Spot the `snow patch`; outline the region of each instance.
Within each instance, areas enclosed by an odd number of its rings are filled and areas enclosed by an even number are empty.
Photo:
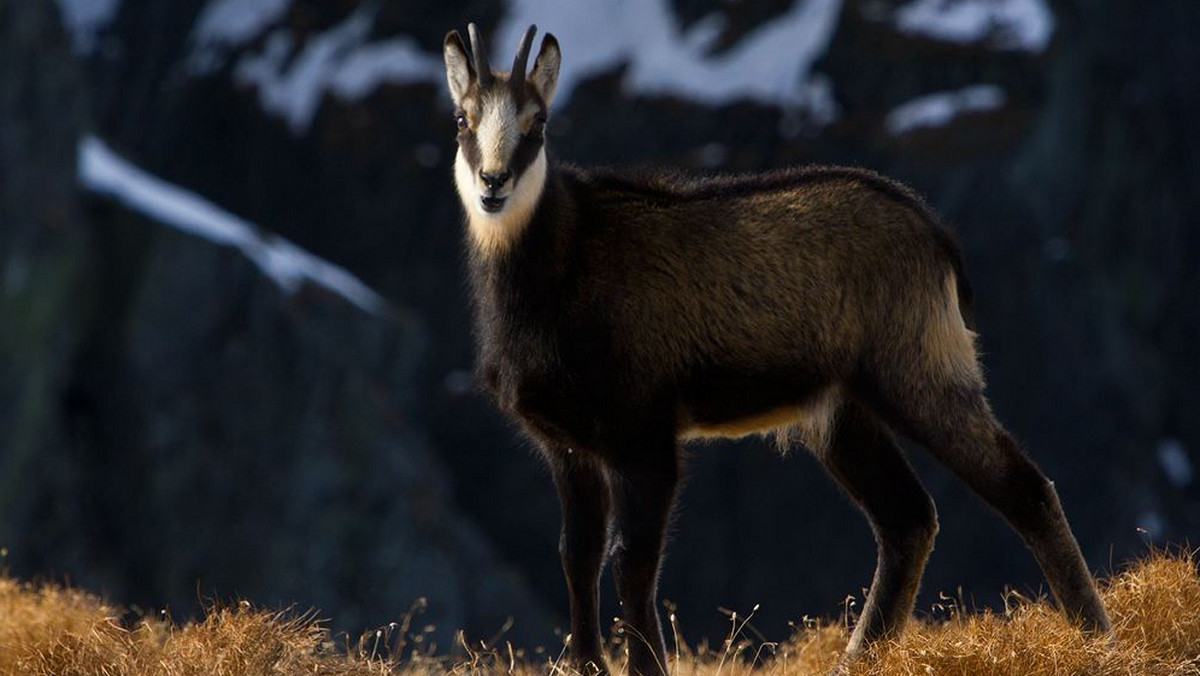
[[[1054,32],[1055,18],[1044,0],[916,0],[894,11],[892,17],[895,25],[904,32],[921,35],[944,41],[968,44],[992,40],[997,48],[1041,52],[1046,48]]]
[[[71,35],[73,48],[77,54],[88,55],[95,51],[98,33],[111,22],[120,6],[120,0],[57,0],[64,25]]]
[[[345,100],[355,100],[368,94],[384,83],[440,82],[443,78],[442,60],[421,51],[412,39],[403,37],[365,44],[377,9],[368,7],[354,12],[341,22],[307,41],[300,53],[292,57],[293,38],[289,31],[277,30],[269,35],[261,52],[244,55],[235,66],[235,82],[256,87],[261,104],[269,112],[283,117],[296,134],[306,133],[325,94],[329,92]]]
[[[763,25],[721,54],[710,53],[722,27],[717,14],[682,30],[668,0],[618,0],[601,4],[582,0],[510,0],[508,11],[491,42],[493,64],[503,70],[510,64],[521,35],[530,23],[537,23],[558,36],[565,54],[556,97],[564,102],[582,80],[625,66],[625,86],[631,93],[678,96],[712,105],[747,99],[803,111],[810,122],[819,126],[834,120],[837,113],[828,80],[811,72],[814,62],[826,51],[835,29],[843,0],[798,0],[790,11]],[[442,55],[423,52],[412,38],[404,36],[367,42],[378,6],[369,3],[333,27],[305,41],[296,54],[293,33],[281,28],[269,34],[261,48],[240,57],[233,71],[236,83],[257,88],[264,109],[285,119],[294,133],[305,133],[327,92],[345,100],[358,100],[385,83],[430,83],[444,86]],[[189,73],[203,73],[221,63],[231,45],[247,42],[268,25],[289,0],[216,0],[207,9],[192,38],[196,49],[189,58]]]
[[[828,116],[830,102],[824,99],[822,87],[812,87],[812,64],[826,51],[835,30],[842,0],[798,0],[788,12],[764,24],[719,55],[710,51],[722,27],[715,14],[683,31],[668,0],[615,0],[607,3],[590,0],[510,0],[509,10],[491,43],[492,63],[507,70],[524,29],[534,23],[556,35],[563,49],[563,64],[557,89],[559,99],[565,100],[582,80],[627,64],[624,84],[628,90],[638,93],[679,96],[712,105],[745,99],[791,107],[820,108]]]
[[[212,0],[204,8],[196,22],[189,39],[190,51],[185,63],[187,74],[194,76],[207,74],[215,70],[225,61],[232,50],[255,39],[269,26],[279,20],[290,7],[292,0]]]
[[[993,110],[1002,106],[1006,98],[1003,90],[995,85],[980,84],[953,91],[932,93],[909,101],[893,109],[885,118],[885,126],[891,135],[901,135],[919,128],[943,126],[963,113]]]
[[[91,191],[112,196],[133,210],[171,227],[216,243],[237,248],[252,261],[286,293],[295,293],[308,282],[330,290],[368,313],[379,314],[387,307],[386,301],[349,272],[310,253],[277,235],[261,232],[258,227],[230,213],[201,197],[143,171],[115,153],[100,139],[88,135],[80,142],[78,157],[78,170],[81,184]]]
[[[1160,466],[1171,483],[1179,489],[1187,486],[1193,481],[1193,467],[1181,442],[1176,439],[1164,439],[1159,443],[1156,453]]]
[[[330,78],[331,90],[340,98],[347,100],[356,100],[368,95],[384,82],[414,83],[419,82],[430,82],[441,83],[444,79],[444,67],[441,58],[423,52],[413,38],[399,37],[360,46],[343,59]]]

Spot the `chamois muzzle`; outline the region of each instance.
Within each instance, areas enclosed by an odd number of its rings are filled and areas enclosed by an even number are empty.
[[[480,177],[488,189],[493,192],[499,191],[502,187],[512,176],[512,171],[509,169],[503,170],[505,171],[490,173],[480,171]]]
[[[502,196],[497,194],[512,177],[512,171],[507,169],[501,172],[490,173],[481,171],[479,175],[481,180],[487,188],[487,194],[481,196],[481,204],[484,210],[489,213],[496,213],[502,209],[508,195]]]

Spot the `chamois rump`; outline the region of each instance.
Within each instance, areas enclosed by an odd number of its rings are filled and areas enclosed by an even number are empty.
[[[582,670],[604,670],[597,583],[608,557],[629,631],[630,672],[647,676],[666,671],[666,655],[655,598],[666,525],[679,487],[681,444],[695,438],[772,434],[785,446],[798,441],[811,450],[869,519],[878,544],[875,577],[846,651],[851,658],[873,639],[896,634],[908,619],[937,528],[935,507],[897,445],[897,432],[919,442],[1008,520],[1032,550],[1062,610],[1090,631],[1109,631],[1110,623],[1052,485],[992,415],[969,321],[970,294],[955,243],[925,203],[905,186],[863,169],[810,166],[762,174],[717,177],[589,171],[548,161],[544,134],[562,57],[557,40],[547,33],[531,70],[526,69],[535,26],[525,32],[510,73],[493,72],[473,23],[470,54],[456,30],[445,36],[444,57],[457,128],[456,186],[465,212],[481,381],[540,447],[552,472],[562,507],[561,557],[569,594],[572,661]]]

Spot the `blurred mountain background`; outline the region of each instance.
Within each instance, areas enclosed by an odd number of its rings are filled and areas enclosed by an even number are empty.
[[[532,451],[474,389],[459,207],[451,182],[455,134],[439,56],[444,32],[477,21],[498,65],[509,63],[520,31],[532,21],[562,41],[564,80],[548,132],[554,158],[581,164],[631,163],[743,172],[809,162],[863,165],[907,181],[927,197],[959,234],[972,282],[991,394],[998,412],[1054,480],[1091,566],[1105,570],[1147,546],[1200,537],[1200,495],[1193,469],[1200,458],[1200,85],[1200,7],[1190,0],[1152,2],[1060,0],[720,0],[447,2],[320,0],[0,0],[0,541],[4,566],[17,576],[65,579],[117,601],[185,616],[213,597],[320,609],[337,630],[356,633],[399,619],[419,597],[442,645],[461,627],[474,639],[503,634],[519,644],[557,646],[567,604],[556,553],[558,509],[550,481]],[[782,459],[757,440],[695,447],[661,586],[689,639],[723,637],[728,621],[717,609],[762,606],[753,624],[772,639],[806,615],[838,616],[869,582],[875,552],[867,525],[803,451]],[[918,607],[928,608],[942,590],[994,605],[1004,584],[1036,593],[1042,578],[1018,538],[916,447],[911,455],[939,506],[942,528]]]

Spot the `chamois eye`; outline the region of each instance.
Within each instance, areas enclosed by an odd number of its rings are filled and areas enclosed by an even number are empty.
[[[455,117],[456,126],[459,131],[462,131],[468,128],[468,122],[466,116],[462,114],[457,114]]]
[[[530,128],[529,135],[535,137],[539,137],[543,135],[546,127],[547,120],[544,115],[538,115],[533,121]]]

